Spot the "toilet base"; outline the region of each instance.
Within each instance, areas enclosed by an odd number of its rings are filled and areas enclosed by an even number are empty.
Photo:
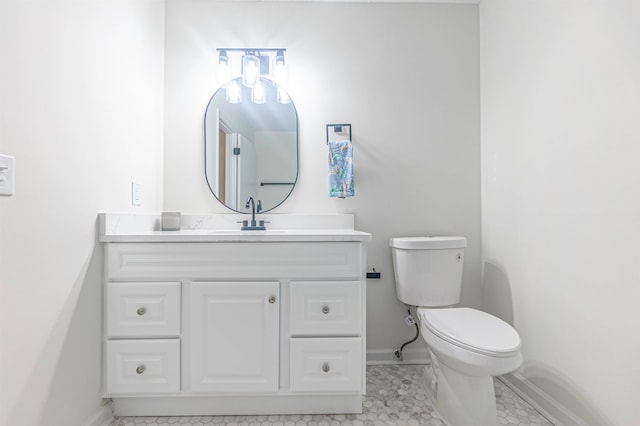
[[[493,376],[484,377],[468,376],[438,362],[431,353],[433,363],[424,368],[422,378],[422,385],[436,412],[447,426],[495,426],[497,422],[497,414]]]

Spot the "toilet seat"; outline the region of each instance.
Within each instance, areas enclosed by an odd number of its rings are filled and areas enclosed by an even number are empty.
[[[484,312],[469,308],[441,308],[437,309],[419,308],[418,313],[421,324],[439,338],[459,347],[481,354],[497,357],[508,357],[519,351],[521,344],[519,335],[509,324],[494,316]]]

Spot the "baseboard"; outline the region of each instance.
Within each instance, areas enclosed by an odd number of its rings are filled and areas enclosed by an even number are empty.
[[[533,383],[517,372],[513,372],[499,377],[499,379],[515,393],[528,403],[553,424],[557,426],[587,426],[589,424]]]
[[[366,359],[367,365],[389,365],[396,364],[400,365],[405,364],[426,364],[430,363],[430,358],[425,346],[425,348],[408,348],[404,350],[402,354],[403,356],[401,361],[396,359],[394,355],[394,349],[384,349],[368,350],[367,352]]]
[[[111,400],[105,399],[103,404],[97,412],[86,421],[84,423],[85,426],[110,426],[114,418],[113,409],[113,405]]]

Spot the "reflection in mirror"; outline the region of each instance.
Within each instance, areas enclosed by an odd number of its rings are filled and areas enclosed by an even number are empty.
[[[263,211],[269,211],[281,204],[293,190],[298,176],[298,116],[294,105],[283,90],[267,79],[262,79],[266,98],[266,102],[259,104],[252,102],[252,90],[244,86],[239,78],[231,81],[236,84],[234,88],[239,91],[240,99],[231,103],[227,98],[227,91],[225,87],[218,89],[209,102],[204,116],[205,160],[205,175],[209,187],[218,200],[229,208],[238,212],[246,213],[245,204],[249,196],[262,202]],[[288,103],[277,102],[278,95],[287,97]]]

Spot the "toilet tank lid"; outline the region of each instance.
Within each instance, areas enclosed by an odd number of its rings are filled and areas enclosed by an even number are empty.
[[[457,236],[430,236],[428,237],[425,236],[421,237],[395,237],[390,239],[389,245],[394,248],[420,250],[431,249],[444,249],[465,248],[467,245],[466,238]]]

